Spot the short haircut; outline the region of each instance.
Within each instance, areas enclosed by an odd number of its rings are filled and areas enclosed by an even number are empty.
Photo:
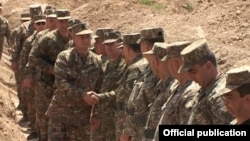
[[[135,53],[141,53],[140,44],[127,44],[128,47],[132,49]]]
[[[238,91],[240,95],[240,97],[244,97],[245,95],[249,95],[250,93],[250,83],[246,84],[245,84],[236,89],[236,91]]]
[[[160,38],[152,39],[142,39],[147,42],[153,46],[155,42],[164,42],[165,41],[163,37],[158,37]]]
[[[215,53],[211,53],[210,55],[204,58],[197,64],[202,65],[203,65],[207,62],[210,61],[216,68],[217,66],[217,60],[214,54]]]

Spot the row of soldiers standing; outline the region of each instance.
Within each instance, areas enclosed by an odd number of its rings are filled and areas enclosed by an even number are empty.
[[[30,121],[33,134],[37,133],[40,141],[77,141],[90,140],[94,141],[141,140],[147,141],[158,140],[159,132],[157,128],[159,124],[173,124],[177,125],[190,124],[229,124],[232,119],[225,106],[219,94],[225,83],[224,75],[218,72],[215,55],[209,50],[206,39],[201,39],[193,42],[189,41],[182,41],[165,44],[164,30],[158,27],[141,29],[140,33],[123,34],[111,28],[98,28],[94,35],[94,51],[91,47],[92,31],[88,29],[87,25],[79,20],[71,18],[69,9],[55,9],[48,5],[43,13],[40,5],[30,5],[30,11],[31,21],[25,22],[15,29],[12,35],[14,42],[11,50],[12,62],[12,68],[16,75],[19,97],[23,116]]]

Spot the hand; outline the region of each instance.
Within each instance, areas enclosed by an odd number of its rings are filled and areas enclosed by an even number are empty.
[[[90,91],[88,92],[85,94],[84,94],[83,98],[84,102],[86,102],[88,104],[93,106],[94,105],[98,103],[99,102],[99,98],[95,92],[94,91]]]
[[[95,131],[99,128],[100,128],[102,121],[100,118],[94,117],[90,117],[90,129],[91,131]]]
[[[129,136],[123,133],[122,133],[120,137],[120,141],[130,141],[131,139]]]
[[[33,79],[30,78],[26,78],[22,81],[24,82],[22,83],[24,87],[29,88],[29,89],[33,87],[34,83]]]

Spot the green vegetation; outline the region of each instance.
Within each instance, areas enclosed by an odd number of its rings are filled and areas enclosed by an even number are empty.
[[[139,0],[139,4],[150,6],[153,6],[155,9],[160,10],[165,9],[165,5],[162,3],[157,2],[153,0]]]

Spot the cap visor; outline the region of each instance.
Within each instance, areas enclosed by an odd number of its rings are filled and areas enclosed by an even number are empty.
[[[150,50],[146,52],[141,53],[146,55],[150,54],[154,54],[153,51],[154,50]]]
[[[181,73],[186,72],[190,70],[192,66],[192,64],[188,63],[183,63],[181,67],[179,68],[178,73]]]
[[[48,18],[57,18],[57,15],[55,14],[51,14],[46,16]]]
[[[82,35],[91,34],[92,32],[92,30],[84,30],[75,34],[78,35]]]
[[[215,94],[215,97],[219,97],[228,93],[240,87],[239,85],[228,85],[222,89],[221,90],[216,96]]]
[[[35,22],[33,23],[45,22],[47,21],[44,19],[42,20],[33,21]]]
[[[57,17],[58,20],[67,20],[72,18],[69,16],[65,17]]]
[[[107,39],[109,40],[105,40],[103,43],[103,44],[116,42],[118,40],[116,39]]]

